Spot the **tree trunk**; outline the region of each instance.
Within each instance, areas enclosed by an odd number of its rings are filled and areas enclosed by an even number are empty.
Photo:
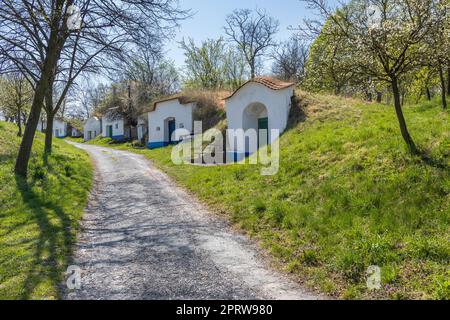
[[[46,77],[43,75],[40,80],[36,89],[31,108],[30,113],[19,150],[18,156],[16,160],[15,169],[15,173],[21,176],[26,177],[30,155],[35,134],[39,120],[47,84]]]
[[[408,131],[407,126],[402,110],[400,98],[401,97],[398,85],[398,79],[393,77],[392,82],[392,89],[394,100],[394,104],[396,113],[399,123],[400,129],[402,136],[408,147],[411,153],[415,154],[419,153],[418,152],[417,148],[413,140]]]
[[[18,107],[18,119],[17,123],[18,127],[18,132],[17,136],[20,137],[22,137],[22,131],[21,114],[21,107]]]
[[[253,62],[250,62],[251,75],[251,79],[254,79],[255,77],[255,72],[256,74],[255,69],[256,69],[255,65],[255,61],[251,61]]]
[[[377,97],[376,98],[376,102],[378,103],[382,103],[382,93],[380,92],[376,92]]]
[[[405,104],[405,98],[406,94],[403,92],[401,92],[400,97],[401,106],[403,107]]]
[[[431,101],[432,98],[430,89],[428,88],[430,87],[426,87],[426,92],[427,100],[430,101]]]
[[[50,112],[47,111],[47,125],[45,135],[45,147],[44,151],[49,154],[52,152],[52,148],[53,130],[54,114]]]
[[[335,95],[340,95],[341,93],[341,87],[339,85],[335,85],[335,92],[334,90]]]
[[[447,72],[447,93],[450,97],[450,67],[449,65]],[[450,61],[449,62],[450,64]]]
[[[443,109],[447,109],[447,104],[446,97],[447,91],[446,93],[447,88],[446,88],[444,72],[442,64],[440,64],[439,67],[439,73],[441,84],[441,85],[442,105]]]
[[[22,112],[22,122],[23,126],[26,126],[27,125],[26,120],[27,122],[27,117],[28,117],[26,113],[24,112]]]
[[[57,33],[57,29],[56,25],[54,30],[51,31],[49,42],[47,49],[47,56],[44,62],[40,78],[36,86],[32,103],[29,117],[20,146],[15,166],[15,174],[24,177],[26,177],[33,143],[41,112],[44,101],[45,95],[50,84],[50,79],[55,73],[56,66],[63,44],[58,43]]]
[[[48,89],[45,96],[45,107],[47,118],[47,127],[45,135],[45,145],[44,152],[50,154],[52,151],[52,147],[53,129],[53,125],[55,113],[53,111],[53,86],[49,85]]]

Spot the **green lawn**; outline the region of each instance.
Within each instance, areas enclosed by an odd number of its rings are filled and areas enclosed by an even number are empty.
[[[20,141],[16,134],[16,127],[11,123],[0,122],[0,295],[0,299],[58,299],[60,292],[59,288],[62,283],[65,271],[70,260],[73,246],[81,217],[86,204],[93,177],[91,163],[87,154],[58,139],[54,139],[53,154],[47,157],[43,157],[44,137],[41,133],[37,133],[30,162],[29,178],[25,180],[17,177],[13,174],[14,163]]]
[[[211,167],[177,166],[171,163],[171,147],[155,150],[134,150],[145,155],[216,211],[225,215],[254,238],[275,257],[274,262],[281,268],[296,275],[304,284],[333,296],[352,299],[368,298],[383,299],[450,299],[450,123],[449,112],[443,112],[438,101],[405,107],[405,113],[411,132],[417,143],[426,153],[425,159],[409,155],[400,135],[393,107],[328,96],[301,94],[301,106],[294,109],[292,119],[301,120],[281,137],[281,167],[276,176],[260,176],[260,166],[242,165]],[[368,291],[366,285],[366,270],[371,264],[382,267],[383,290]],[[106,145],[109,140],[97,139],[91,143]],[[125,144],[112,147],[133,150],[130,145]]]
[[[64,138],[69,141],[75,142],[78,143],[84,143],[84,139],[83,137],[75,138],[69,137]]]

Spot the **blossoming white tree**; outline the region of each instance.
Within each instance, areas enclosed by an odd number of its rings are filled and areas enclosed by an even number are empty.
[[[427,48],[425,40],[429,34],[432,34],[440,22],[434,11],[436,0],[354,0],[340,8],[334,8],[325,0],[305,0],[310,8],[318,10],[323,18],[323,21],[308,21],[307,26],[312,30],[318,30],[318,25],[327,21],[331,21],[335,27],[332,29],[337,39],[344,39],[354,45],[345,48],[346,54],[352,58],[355,72],[389,84],[394,98],[394,105],[400,128],[401,134],[409,149],[413,153],[419,152],[410,134],[403,114],[401,102],[400,85],[403,78],[407,73],[423,64]]]
[[[445,110],[447,107],[447,101],[446,97],[448,88],[445,77],[445,69],[450,67],[450,1],[446,0],[435,0],[432,7],[435,23],[433,32],[428,34],[425,40],[426,45],[428,49],[425,57],[430,67],[435,68],[438,72],[440,81],[442,105]],[[450,77],[448,80],[450,83]]]

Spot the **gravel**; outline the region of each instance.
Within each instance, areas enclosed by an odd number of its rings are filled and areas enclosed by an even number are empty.
[[[319,299],[285,276],[271,269],[259,254],[255,245],[247,238],[232,230],[226,221],[215,216],[142,156],[127,152],[89,145],[73,144],[90,154],[96,166],[95,183],[82,225],[82,231],[77,244],[73,264],[82,269],[81,289],[65,292],[65,299],[108,300],[112,299],[153,300],[165,299],[170,300],[187,299],[191,300],[216,299]]]

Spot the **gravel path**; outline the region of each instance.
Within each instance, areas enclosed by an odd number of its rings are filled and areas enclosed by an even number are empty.
[[[78,242],[73,264],[79,266],[82,271],[81,289],[66,294],[66,299],[211,299],[318,299],[315,295],[309,293],[282,275],[270,269],[259,256],[254,245],[245,237],[231,230],[225,221],[214,216],[142,156],[127,152],[87,145],[74,144],[90,153],[96,165],[96,184],[83,223],[83,231]]]

